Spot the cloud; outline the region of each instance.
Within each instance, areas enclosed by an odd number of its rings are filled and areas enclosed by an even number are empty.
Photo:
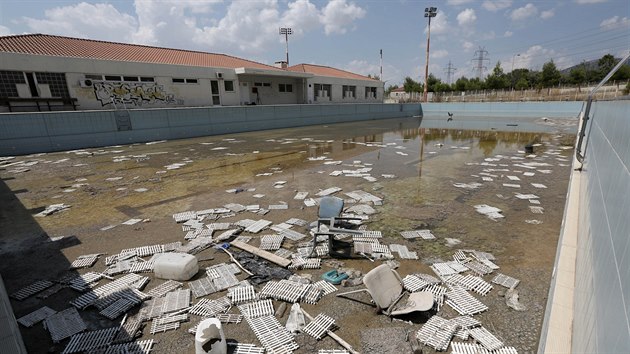
[[[0,36],[7,36],[12,34],[12,31],[7,27],[0,25]]]
[[[468,41],[464,41],[462,44],[462,47],[465,52],[469,52],[474,48],[474,44],[473,43]]]
[[[471,2],[474,0],[447,0],[447,4],[450,5],[454,6],[458,6],[466,4]]]
[[[431,58],[437,59],[447,57],[448,55],[448,51],[443,49],[438,49],[440,50],[434,50],[430,52],[430,54]]]
[[[550,10],[542,11],[540,17],[545,20],[551,18],[555,15],[555,13],[553,9]]]
[[[514,68],[526,68],[536,70],[540,70],[544,64],[553,58],[556,67],[560,69],[572,66],[574,64],[572,59],[570,57],[564,56],[560,53],[552,49],[545,48],[539,45],[532,46],[526,51],[519,56],[515,57],[515,61]]]
[[[353,3],[349,3],[345,0],[332,0],[322,9],[321,14],[320,21],[324,26],[325,32],[327,35],[337,33],[346,33],[347,27],[353,23],[356,20],[364,17],[367,11]]]
[[[621,18],[618,16],[614,16],[612,17],[604,20],[600,23],[600,27],[604,29],[611,29],[630,26],[630,20],[626,17]]]
[[[132,33],[134,33],[137,27],[137,22],[135,18],[128,14],[119,12],[112,4],[90,4],[83,2],[76,5],[58,7],[50,9],[44,11],[44,19],[37,19],[23,16],[22,20],[26,25],[30,31],[37,33],[48,33],[60,35],[104,40],[121,41],[130,41]]]
[[[512,4],[512,0],[487,0],[482,3],[483,8],[487,10],[492,12],[496,12],[503,9],[509,8]]]
[[[510,15],[510,18],[514,21],[519,21],[524,20],[530,17],[535,16],[538,14],[538,9],[531,3],[527,3],[524,7],[518,8],[512,11]]]
[[[576,3],[581,4],[591,4],[607,2],[607,0],[575,0]]]
[[[336,66],[345,70],[365,76],[370,75],[380,75],[380,64],[366,61],[367,60],[351,60],[348,64]],[[398,82],[402,81],[402,74],[400,70],[396,67],[390,64],[384,63],[383,68],[383,74],[384,78],[380,78],[386,80],[388,85],[392,85]]]
[[[465,9],[457,15],[457,20],[460,26],[464,27],[466,26],[470,26],[474,24],[477,18],[474,10],[472,9]]]
[[[447,18],[447,16],[442,12],[438,12],[436,16],[431,22],[431,32],[434,34],[442,34],[449,33],[452,29],[449,24]],[[427,29],[425,26],[425,30],[424,33],[427,33]]]
[[[506,31],[503,36],[503,37],[508,38],[513,36],[513,32],[509,31]]]

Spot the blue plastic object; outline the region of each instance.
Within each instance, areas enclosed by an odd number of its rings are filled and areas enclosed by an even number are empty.
[[[336,270],[332,270],[328,272],[327,272],[322,275],[322,279],[326,281],[335,285],[339,285],[342,281],[348,278],[348,275],[345,273],[340,273]]]

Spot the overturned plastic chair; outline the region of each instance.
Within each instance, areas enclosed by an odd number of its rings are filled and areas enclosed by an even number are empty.
[[[383,264],[368,272],[363,279],[363,283],[367,288],[343,293],[336,295],[339,297],[346,297],[350,294],[366,292],[371,296],[373,302],[379,310],[388,316],[392,316],[408,314],[414,312],[421,312],[428,311],[433,307],[434,301],[432,293],[428,292],[420,292],[410,293],[405,305],[397,308],[396,306],[401,300],[405,293],[403,286],[402,280],[396,271],[392,270],[387,264]]]
[[[334,238],[336,234],[363,234],[362,231],[336,227],[352,221],[358,221],[362,219],[358,218],[341,216],[344,208],[344,201],[340,198],[332,196],[325,196],[320,199],[319,206],[317,226],[317,232],[315,232],[313,240],[313,247],[309,257],[313,255],[316,245],[318,236],[324,235],[328,235],[329,255],[337,258],[341,257],[350,258],[348,246],[344,247],[345,242],[336,241]],[[321,225],[325,225],[328,229],[324,232],[321,232]]]

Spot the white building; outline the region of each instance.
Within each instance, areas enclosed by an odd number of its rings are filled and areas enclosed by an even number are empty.
[[[48,35],[33,34],[0,37],[0,112],[18,111],[79,110],[168,107],[222,106],[256,104],[261,105],[323,103],[383,103],[383,82],[334,68],[305,64],[301,64],[286,68],[271,66],[227,55]]]

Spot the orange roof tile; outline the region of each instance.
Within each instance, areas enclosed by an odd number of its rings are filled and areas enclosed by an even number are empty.
[[[287,70],[296,72],[300,72],[311,73],[318,76],[325,76],[332,77],[349,79],[366,80],[370,80],[379,81],[369,77],[338,69],[326,66],[322,66],[311,64],[298,64],[287,68]]]
[[[268,65],[227,55],[194,51],[147,46],[76,38],[42,34],[30,34],[0,37],[0,52],[28,54],[51,56],[80,58],[119,61],[181,65],[203,67],[244,68],[254,68],[270,70],[283,70]]]

